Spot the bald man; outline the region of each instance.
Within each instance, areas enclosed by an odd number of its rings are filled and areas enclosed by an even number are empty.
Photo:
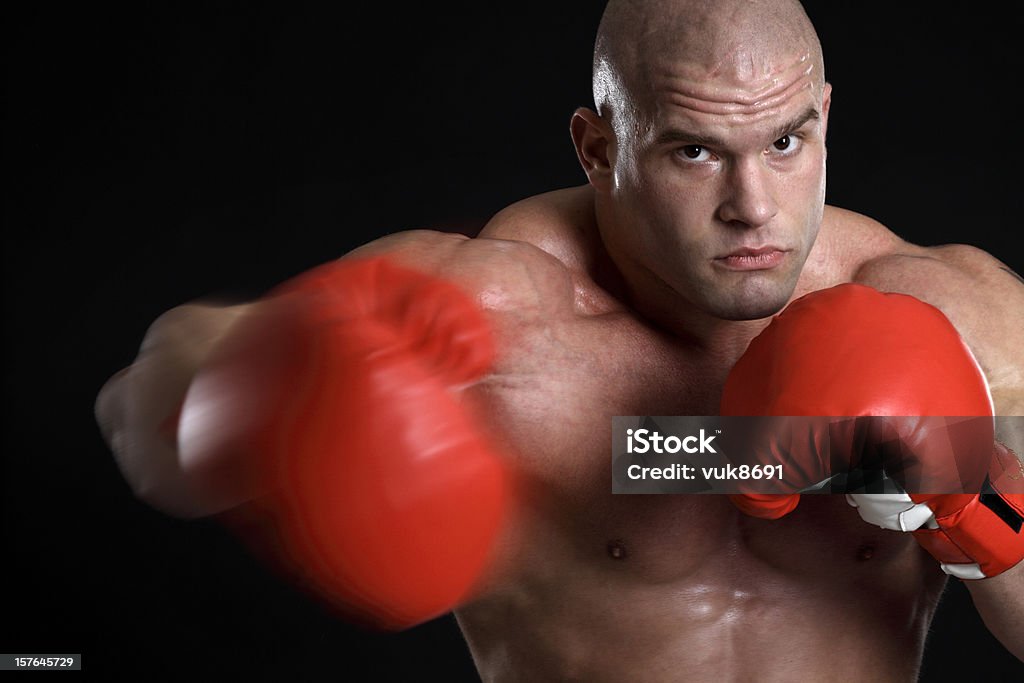
[[[608,449],[613,415],[716,415],[725,377],[751,341],[786,304],[807,293],[852,281],[912,295],[941,309],[960,331],[987,376],[997,415],[1024,415],[1024,287],[1004,264],[969,246],[914,247],[865,216],[825,205],[825,139],[831,99],[817,36],[799,3],[788,1],[611,0],[600,25],[594,57],[594,109],[577,110],[570,130],[588,185],[530,198],[498,212],[477,238],[423,231],[392,235],[361,247],[348,256],[379,256],[456,283],[480,302],[497,339],[498,356],[488,377],[465,391],[511,454],[531,489],[515,534],[504,540],[498,569],[471,599],[454,610],[482,678],[487,681],[849,680],[908,681],[916,679],[928,627],[947,577],[910,536],[867,525],[841,496],[810,496],[790,515],[774,522],[744,515],[724,496],[612,496]],[[153,324],[135,364],[109,382],[97,400],[97,415],[129,482],[144,500],[174,515],[193,516],[223,511],[224,501],[204,500],[189,489],[173,447],[159,432],[212,348],[260,303],[231,309],[194,305],[176,309]],[[988,629],[1016,656],[1024,657],[1024,565],[967,584]],[[1021,434],[1001,433],[999,438],[1021,453]]]

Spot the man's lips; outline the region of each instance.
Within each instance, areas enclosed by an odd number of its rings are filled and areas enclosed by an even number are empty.
[[[739,271],[762,270],[774,268],[782,262],[789,250],[772,245],[753,248],[743,248],[735,250],[724,256],[715,258],[715,262],[727,269]]]

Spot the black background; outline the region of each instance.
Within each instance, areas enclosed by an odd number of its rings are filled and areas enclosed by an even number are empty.
[[[91,413],[95,393],[109,374],[130,362],[150,321],[172,306],[209,293],[248,295],[387,232],[419,227],[472,231],[507,203],[530,194],[583,182],[566,129],[573,108],[590,104],[590,52],[602,2],[563,1],[547,3],[427,3],[412,9],[389,3],[335,3],[329,11],[291,4],[221,3],[192,9],[175,3],[136,3],[115,9],[41,3],[3,21],[5,61],[4,373],[0,635],[1,652],[83,652],[86,669],[177,679],[228,676],[300,680],[476,680],[469,657],[451,618],[396,635],[369,634],[344,625],[264,573],[212,522],[167,519],[132,498],[100,438]],[[1014,15],[1000,3],[914,3],[895,12],[885,3],[814,3],[808,9],[822,37],[834,96],[829,135],[829,202],[873,216],[915,243],[974,243],[1021,271],[1020,127],[1017,94],[1022,64]],[[962,586],[952,585],[933,628],[923,680],[1008,680],[1023,669],[985,632]]]

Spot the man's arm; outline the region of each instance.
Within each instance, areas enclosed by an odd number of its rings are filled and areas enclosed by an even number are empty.
[[[95,403],[95,415],[102,434],[110,448],[127,483],[138,498],[167,514],[185,518],[201,517],[215,512],[194,491],[180,465],[176,440],[177,413],[194,376],[211,351],[236,323],[253,310],[258,304],[245,304],[229,306],[195,302],[171,309],[154,321],[146,333],[134,362],[111,377],[100,390]]]
[[[100,430],[129,486],[138,498],[164,513],[183,518],[197,518],[224,511],[220,502],[205,499],[183,470],[179,457],[176,431],[178,414],[193,379],[212,351],[238,322],[261,308],[260,302],[230,305],[198,301],[176,307],[161,315],[148,328],[133,364],[113,375],[102,387],[95,402],[94,411]],[[464,237],[423,231],[394,234],[363,246],[350,255],[370,256],[394,253],[402,260],[430,272],[438,271],[451,261]]]
[[[350,362],[351,353],[334,354],[327,345],[310,354],[302,350],[314,339],[338,338],[346,350],[353,336],[391,331],[404,333],[429,328],[420,342],[402,346],[404,357],[412,350],[443,353],[443,339],[429,325],[453,325],[468,318],[451,300],[437,295],[439,288],[457,288],[485,316],[499,350],[527,330],[550,323],[551,318],[574,315],[572,278],[567,268],[550,254],[525,242],[416,231],[387,236],[353,251],[342,260],[363,259],[363,264],[321,266],[291,282],[293,300],[265,299],[238,310],[195,305],[172,310],[152,328],[136,362],[109,381],[97,401],[96,410],[102,429],[134,491],[145,501],[176,516],[195,517],[214,514],[249,541],[253,549],[287,576],[318,570],[320,563],[296,560],[279,541],[283,517],[272,507],[277,489],[260,496],[266,482],[278,483],[267,463],[307,463],[308,458],[289,458],[278,449],[266,455],[264,445],[284,443],[295,452],[295,439],[277,439],[278,426],[297,414],[287,407],[296,393],[278,379],[299,376],[334,396],[353,395],[337,386],[365,373],[366,363],[309,374],[306,359],[333,366]],[[492,560],[461,602],[472,600],[507,582],[517,570],[523,522],[510,497],[508,516],[493,544]],[[397,392],[370,408],[364,393],[355,408],[347,404],[331,414],[353,415],[360,430],[367,424],[385,427],[384,438],[400,433],[402,419],[394,417],[396,406],[425,392],[405,391],[412,382],[394,382],[395,372],[375,373]],[[470,421],[503,456],[511,448],[499,422],[491,424],[490,391],[467,392],[472,383],[459,378],[451,390]],[[308,444],[326,438],[330,447],[305,448],[310,453],[354,453],[368,450],[341,442],[341,435],[358,430],[298,429],[286,423],[284,431]],[[365,285],[357,302],[348,302],[344,292],[356,292],[347,273],[383,259],[408,275],[389,279],[381,268],[376,276],[355,278]],[[431,359],[415,365],[437,385],[445,379],[437,375],[471,354],[452,352],[434,372]],[[443,396],[405,414],[410,423],[451,402]],[[427,450],[418,461],[432,461],[440,447],[451,446],[451,433],[439,444],[407,438]],[[435,281],[437,287],[397,291],[395,279]],[[305,520],[355,519],[355,515],[320,515],[313,510]],[[298,353],[279,353],[281,330],[286,342],[300,348]],[[292,508],[305,505],[316,496],[293,496],[288,489]],[[377,365],[401,353],[369,353]],[[449,546],[434,532],[430,549],[443,550]],[[423,538],[415,533],[378,534],[380,538]],[[307,391],[302,406],[315,407],[323,404]],[[467,509],[458,519],[478,522],[482,517]],[[377,314],[401,318],[358,323]],[[313,470],[308,482],[331,481]],[[422,524],[428,515],[408,515],[412,524]],[[356,325],[332,326],[331,321],[355,319]],[[470,336],[456,333],[451,339],[463,344]],[[380,420],[358,420],[368,410]],[[512,492],[520,480],[510,470]],[[432,477],[422,476],[414,482],[420,487]],[[331,504],[344,498],[329,491]],[[436,433],[436,421],[422,433]],[[392,461],[399,449],[387,449]],[[255,423],[260,432],[245,431]],[[183,419],[175,414],[183,404]],[[313,298],[299,300],[310,290]]]
[[[896,252],[867,261],[857,271],[855,280],[882,290],[909,294],[941,309],[960,332],[986,374],[998,416],[1024,416],[1024,304],[1024,284],[1007,266],[980,250],[961,245],[926,248],[905,245]],[[1010,652],[1024,661],[1024,566],[1023,562],[998,576],[966,582],[979,613],[990,630]],[[996,437],[1019,456],[1024,453],[1024,417],[997,421]]]

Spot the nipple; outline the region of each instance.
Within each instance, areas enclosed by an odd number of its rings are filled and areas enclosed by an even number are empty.
[[[857,557],[858,561],[866,561],[871,559],[874,555],[875,549],[873,544],[864,544],[858,549],[857,553]]]
[[[621,540],[610,540],[607,545],[607,552],[610,558],[617,560],[625,559],[627,555],[627,551],[625,546]]]

